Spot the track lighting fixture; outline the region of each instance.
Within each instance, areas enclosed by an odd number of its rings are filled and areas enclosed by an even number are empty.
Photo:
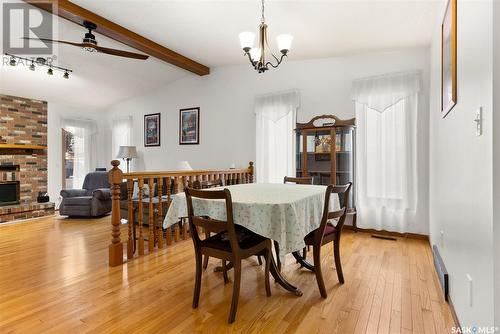
[[[69,74],[72,70],[54,65],[46,59],[41,57],[35,58],[37,59],[32,58],[28,58],[16,56],[11,54],[5,53],[5,57],[6,56],[10,57],[9,64],[11,66],[22,65],[26,65],[30,62],[29,70],[34,71],[36,70],[35,62],[40,67],[44,66],[48,67],[47,74],[52,75],[54,74],[54,70],[58,70],[64,72],[63,77],[65,79],[69,79]],[[5,59],[4,62],[5,65]]]

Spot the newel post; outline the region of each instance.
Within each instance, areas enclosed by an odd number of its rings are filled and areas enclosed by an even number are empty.
[[[121,164],[118,160],[113,160],[110,164],[114,167],[108,172],[108,179],[111,186],[112,206],[111,222],[112,226],[111,239],[111,243],[109,246],[109,266],[118,266],[123,264],[123,244],[120,239],[120,185],[123,180],[123,172],[117,167]]]
[[[249,179],[250,183],[254,183],[254,162],[250,161],[249,164],[249,168],[248,166],[249,172]]]

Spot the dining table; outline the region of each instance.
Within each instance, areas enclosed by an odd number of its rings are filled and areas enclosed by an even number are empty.
[[[235,224],[242,226],[260,235],[275,241],[279,244],[279,255],[283,264],[286,253],[287,254],[301,250],[305,247],[304,237],[319,227],[323,214],[326,186],[318,185],[308,185],[261,183],[249,183],[206,189],[210,191],[224,189],[229,189],[231,194],[233,209],[233,220]],[[221,200],[210,200],[193,198],[193,208],[195,216],[206,216],[223,221],[227,219],[225,202]],[[185,193],[172,194],[172,201],[163,222],[163,227],[167,228],[179,222],[180,218],[187,217],[187,206]],[[271,267],[271,273],[277,283],[287,290],[298,296],[302,295],[301,289],[294,286],[283,277],[272,256]],[[330,210],[334,211],[340,208],[338,196],[332,196],[330,202]]]

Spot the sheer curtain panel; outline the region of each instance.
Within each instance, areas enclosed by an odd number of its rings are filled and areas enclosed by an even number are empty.
[[[96,122],[92,120],[70,119],[62,119],[61,123],[65,130],[72,133],[74,137],[73,150],[74,155],[73,168],[73,188],[81,188],[85,177],[88,172],[95,170],[96,164],[97,148],[96,144],[97,126]]]
[[[418,193],[417,172],[417,138],[416,134],[417,124],[418,99],[421,83],[420,72],[406,72],[386,75],[357,80],[353,82],[353,99],[355,103],[357,130],[357,147],[356,151],[357,179],[357,200],[358,226],[364,228],[371,228],[399,232],[407,232],[410,226],[415,224]]]
[[[116,159],[120,146],[128,146],[132,145],[132,117],[130,116],[125,118],[115,119],[112,122],[112,156]]]
[[[294,129],[296,125],[296,114],[300,101],[299,92],[295,90],[285,92],[270,94],[256,97],[255,105],[256,123],[256,178],[258,183],[282,183],[284,176],[295,176],[295,138]]]

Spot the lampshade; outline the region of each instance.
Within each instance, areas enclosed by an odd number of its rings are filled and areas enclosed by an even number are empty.
[[[253,61],[259,61],[261,56],[260,53],[261,53],[260,48],[252,48],[250,51],[250,56]]]
[[[286,50],[286,51],[290,50],[293,39],[293,36],[289,34],[281,34],[277,36],[277,41],[279,50],[281,51]]]
[[[117,155],[117,158],[126,159],[130,159],[138,157],[137,156],[136,146],[120,146],[119,151]]]
[[[179,161],[177,165],[177,170],[182,171],[184,171],[193,170],[189,163],[186,161]]]
[[[238,35],[239,36],[240,44],[242,49],[250,49],[253,47],[255,38],[255,34],[251,32],[243,32]]]

